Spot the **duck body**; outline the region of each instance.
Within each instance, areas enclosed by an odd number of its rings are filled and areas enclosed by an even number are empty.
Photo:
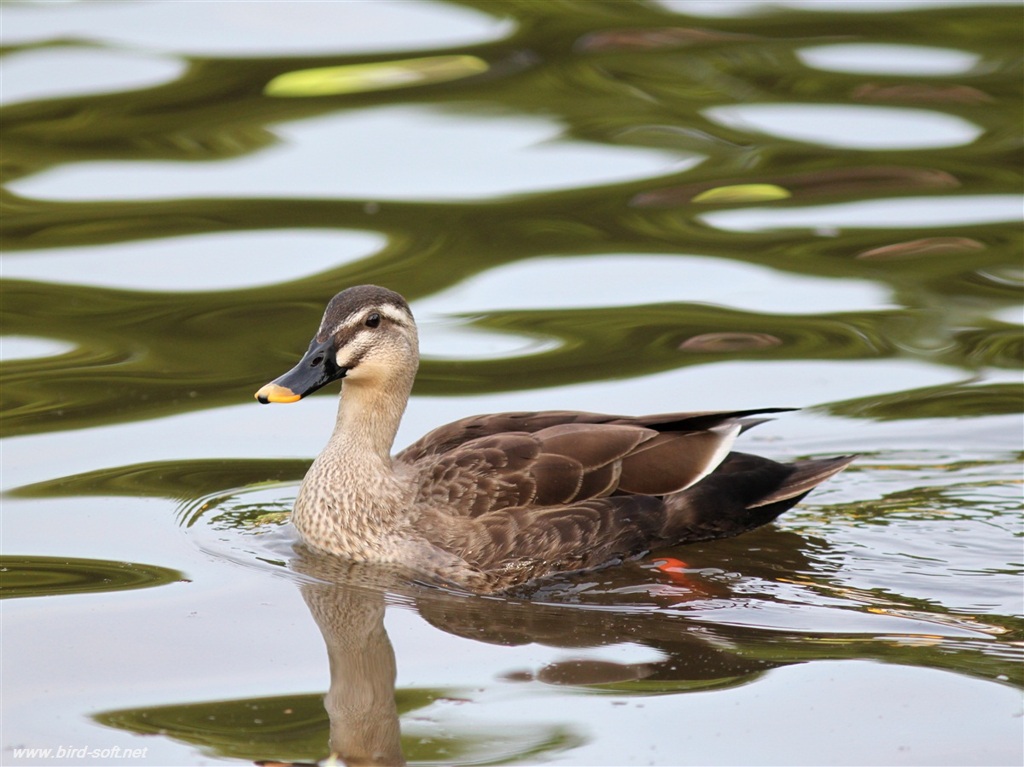
[[[676,544],[733,536],[771,521],[853,460],[848,456],[784,464],[730,450],[735,437],[778,409],[725,412],[678,413],[632,417],[572,411],[518,412],[474,416],[437,428],[392,457],[390,450],[418,368],[418,340],[411,311],[401,295],[377,286],[359,286],[339,293],[329,304],[316,336],[299,365],[256,393],[261,402],[294,402],[338,377],[344,380],[333,436],[304,477],[291,518],[305,542],[314,549],[356,561],[385,563],[412,570],[417,576],[481,592],[501,591],[553,573],[596,568]]]

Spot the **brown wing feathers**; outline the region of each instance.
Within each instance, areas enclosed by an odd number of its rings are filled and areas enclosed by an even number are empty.
[[[633,417],[574,411],[511,412],[472,416],[438,427],[407,447],[396,456],[396,460],[413,463],[429,455],[440,455],[468,441],[482,437],[513,432],[533,433],[553,426],[577,424],[609,424],[644,427],[662,432],[699,431],[750,416],[790,411],[793,408],[768,408],[739,411],[719,411],[661,414]],[[742,422],[744,429],[763,421],[750,419]]]
[[[570,423],[550,426],[532,433],[518,432],[490,435],[460,444],[425,464],[431,468],[421,483],[420,501],[441,501],[453,512],[474,516],[484,512],[519,506],[552,506],[615,494],[663,495],[684,489],[711,471],[720,462],[740,427],[735,422],[704,431],[660,432],[642,426],[600,423]]]
[[[663,495],[684,489],[708,474],[720,463],[740,428],[738,424],[733,423],[715,427],[706,431],[660,433],[631,452],[622,462],[622,474],[619,484],[619,492],[652,495]]]
[[[517,508],[489,513],[481,517],[479,525],[462,529],[450,543],[480,570],[500,578],[503,570],[521,571],[529,559],[529,577],[565,570],[599,567],[658,548],[681,543],[731,537],[767,523],[800,501],[814,486],[842,470],[853,460],[853,456],[782,464],[756,456],[732,452],[719,469],[691,488],[662,498],[642,495],[623,495],[585,500],[571,505],[548,508]]]
[[[635,418],[571,412],[509,413],[469,418],[435,430],[395,458],[427,467],[416,502],[429,508],[419,523],[436,544],[461,556],[484,572],[508,569],[533,577],[547,572],[594,567],[655,548],[683,542],[731,536],[766,523],[795,504],[816,485],[849,465],[851,457],[783,464],[755,456],[727,451],[736,435],[764,420],[749,417],[774,410],[673,414]]]

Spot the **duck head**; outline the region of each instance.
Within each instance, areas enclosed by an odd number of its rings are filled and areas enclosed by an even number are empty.
[[[402,295],[378,286],[366,285],[346,289],[333,297],[326,308],[319,328],[302,359],[289,371],[259,389],[255,396],[261,404],[295,402],[335,380],[344,378],[347,385],[387,387],[398,379],[412,379],[418,365],[418,343],[416,327],[410,308]]]

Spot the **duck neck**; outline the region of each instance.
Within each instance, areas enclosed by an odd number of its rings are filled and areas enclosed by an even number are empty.
[[[366,464],[391,471],[391,459],[390,454],[412,387],[412,376],[407,379],[394,379],[378,384],[369,385],[361,382],[343,382],[335,426],[327,450],[348,463],[359,465]]]
[[[408,492],[393,469],[390,452],[412,385],[412,376],[375,383],[349,382],[344,384],[334,431],[326,447],[314,462],[301,485],[291,520],[307,542],[319,549],[358,560],[372,559],[379,560],[387,554],[387,543],[406,512],[409,503]]]

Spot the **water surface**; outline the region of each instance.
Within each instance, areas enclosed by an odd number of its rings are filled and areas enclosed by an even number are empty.
[[[1020,764],[1024,756],[1021,505],[1022,409],[1020,11],[1013,3],[465,3],[7,3],[3,4],[2,383],[3,764],[222,764],[327,760],[332,748],[427,764]],[[557,579],[513,598],[466,597],[304,554],[285,518],[304,471],[331,431],[334,388],[291,407],[257,408],[251,393],[295,362],[334,292],[367,281],[402,291],[419,319],[425,356],[398,446],[439,424],[477,412],[573,407],[608,412],[804,407],[743,435],[743,449],[781,460],[859,452],[861,459],[771,526],[735,539],[681,547],[612,569]]]

